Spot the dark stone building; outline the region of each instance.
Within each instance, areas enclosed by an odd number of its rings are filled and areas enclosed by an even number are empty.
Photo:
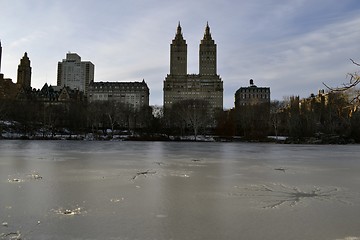
[[[144,80],[141,82],[93,82],[89,85],[88,94],[88,99],[90,102],[99,101],[110,101],[119,102],[126,105],[131,106],[135,110],[139,110],[144,107],[149,107],[149,88]]]
[[[183,37],[181,27],[179,23],[175,37],[170,46],[170,72],[167,76],[164,82],[164,108],[170,108],[175,103],[185,100],[204,100],[208,102],[211,109],[223,109],[223,83],[220,77],[217,73],[217,55],[215,42],[212,38],[209,25],[206,26],[204,36],[200,43],[199,54],[199,74],[187,74],[187,46],[186,41]]]
[[[31,90],[31,77],[32,69],[30,65],[30,60],[27,54],[27,52],[25,52],[23,57],[20,61],[20,64],[18,65],[17,84],[26,90]]]
[[[242,87],[237,90],[235,94],[235,108],[237,108],[241,106],[256,105],[263,104],[263,103],[268,104],[270,104],[270,88],[268,87],[257,87],[252,79],[250,79],[250,86],[246,87]]]

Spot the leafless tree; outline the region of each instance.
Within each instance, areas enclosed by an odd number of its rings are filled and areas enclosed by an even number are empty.
[[[211,122],[211,118],[210,107],[209,102],[205,100],[193,99],[188,99],[190,100],[185,100],[174,103],[171,110],[171,114],[174,120],[176,120],[180,127],[187,128],[191,129],[196,141],[198,135],[201,128],[205,129]]]
[[[102,103],[98,101],[94,101],[96,102],[90,102],[88,105],[88,109],[87,113],[88,117],[88,126],[90,126],[92,130],[93,133],[97,133],[97,132],[99,129],[99,127],[102,127],[102,114],[103,116],[102,109]]]
[[[106,126],[111,128],[111,137],[113,137],[115,126],[118,125],[121,127],[124,125],[128,125],[129,118],[130,112],[131,112],[129,107],[122,103],[113,101],[107,101],[105,102],[99,103],[98,107],[100,106],[101,108],[99,112],[107,120],[105,124]]]
[[[286,103],[276,100],[270,102],[270,123],[274,131],[274,133],[276,137],[277,140],[278,138],[279,128],[281,124],[281,116],[280,116],[282,112],[280,111],[284,108],[284,104]]]

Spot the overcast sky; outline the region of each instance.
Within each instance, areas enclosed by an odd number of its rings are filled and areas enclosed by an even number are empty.
[[[298,95],[306,97],[324,87],[323,82],[335,86],[347,81],[346,73],[357,71],[357,67],[350,62],[350,58],[360,62],[360,0],[184,0],[180,1],[170,0],[64,0],[60,1],[40,0],[0,0],[0,37],[3,49],[1,72],[8,78],[12,78],[16,83],[17,69],[21,57],[27,52],[32,65],[32,87],[41,88],[45,83],[56,85],[57,62],[65,58],[67,52],[76,52],[86,61],[90,61],[95,64],[95,81],[146,81],[150,89],[150,105],[163,105],[163,82],[169,71],[170,44],[175,35],[178,22],[181,22],[183,33],[188,45],[188,73],[198,73],[198,57],[199,45],[204,33],[206,22],[209,22],[212,36],[217,45],[217,70],[224,83],[224,108],[231,108],[234,104],[234,94],[237,89],[249,85],[249,79],[254,79],[256,86],[271,87],[271,98],[281,100],[285,96]]]

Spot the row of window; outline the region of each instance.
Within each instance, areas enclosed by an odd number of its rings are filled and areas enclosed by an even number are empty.
[[[216,55],[216,52],[214,51],[208,51],[206,52],[202,51],[201,50],[200,55]]]
[[[268,99],[269,97],[270,96],[266,94],[262,95],[264,94],[247,94],[249,95],[245,94],[242,94],[240,98],[244,99],[248,98],[251,99],[249,98],[264,99]]]
[[[251,93],[270,93],[270,89],[268,88],[240,88],[240,92]]]
[[[135,99],[133,98],[143,99],[146,97],[143,95],[140,96],[136,95],[131,95],[115,94],[91,94],[90,92],[89,96],[92,97],[94,97],[92,96],[101,98],[110,97],[118,97],[125,98],[125,97],[129,99],[130,98]]]
[[[127,86],[126,87],[122,86],[123,87],[115,86],[90,86],[91,89],[105,89],[109,91],[113,91],[113,89],[130,90],[145,90],[145,87],[141,87],[137,86],[136,87],[132,86],[131,87]]]
[[[206,57],[201,57],[201,59],[202,61],[207,60],[209,62],[215,61],[217,59],[210,57],[208,57],[204,58]]]

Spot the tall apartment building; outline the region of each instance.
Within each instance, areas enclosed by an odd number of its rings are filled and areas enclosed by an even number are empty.
[[[18,66],[17,80],[17,84],[23,88],[25,90],[31,90],[31,77],[32,69],[30,65],[30,60],[27,54],[27,52],[25,52],[23,57],[20,61],[20,63]]]
[[[217,55],[215,42],[212,38],[209,25],[206,25],[205,32],[200,44],[199,53],[199,74],[187,74],[187,45],[186,41],[183,37],[181,27],[179,23],[175,37],[170,46],[170,72],[165,79],[163,87],[164,93],[164,108],[168,108],[172,106],[172,104],[183,100],[199,99],[208,101],[212,109],[218,108],[223,109],[223,83],[220,77],[217,73]]]
[[[263,104],[263,103],[270,104],[270,88],[268,87],[257,87],[252,79],[250,79],[250,86],[248,87],[242,87],[237,90],[235,94],[235,108],[238,108],[242,106],[256,105]]]
[[[94,64],[89,61],[81,61],[81,57],[75,53],[66,53],[66,59],[63,59],[62,62],[58,62],[57,82],[57,86],[66,86],[72,89],[81,91],[86,94],[90,83],[94,82]]]
[[[89,85],[88,94],[88,99],[91,103],[91,101],[113,101],[122,103],[133,107],[133,109],[139,110],[143,107],[149,107],[149,88],[144,80],[141,82],[94,82]]]

